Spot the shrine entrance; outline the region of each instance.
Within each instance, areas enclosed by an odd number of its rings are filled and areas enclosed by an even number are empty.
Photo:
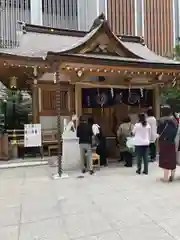
[[[89,117],[93,117],[94,121],[101,126],[103,132],[106,137],[107,142],[107,146],[108,156],[111,158],[119,158],[119,148],[117,147],[116,136],[117,130],[120,124],[125,117],[129,116],[134,124],[137,119],[138,113],[143,112],[141,111],[146,111],[148,107],[153,107],[153,91],[148,89],[121,89],[115,88],[117,89],[111,88],[82,88],[82,115]]]

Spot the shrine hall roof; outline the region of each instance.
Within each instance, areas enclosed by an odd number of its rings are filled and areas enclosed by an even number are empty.
[[[48,55],[67,53],[68,54],[76,54],[80,53],[80,50],[85,47],[88,43],[92,43],[93,39],[98,36],[99,33],[104,33],[112,39],[113,39],[116,44],[126,52],[129,57],[124,58],[121,56],[113,56],[113,57],[109,54],[100,58],[108,58],[116,60],[124,59],[123,62],[131,62],[131,59],[135,59],[142,63],[147,62],[158,62],[162,64],[179,65],[180,63],[160,56],[151,51],[144,43],[143,38],[136,36],[119,35],[115,35],[111,30],[103,14],[101,14],[94,22],[92,27],[89,32],[54,28],[49,27],[27,24],[20,22],[22,26],[22,33],[20,37],[20,46],[16,48],[12,49],[0,49],[0,57],[18,57],[30,60],[33,59],[46,60]],[[98,58],[94,53],[93,57]],[[84,56],[88,57],[87,52]]]

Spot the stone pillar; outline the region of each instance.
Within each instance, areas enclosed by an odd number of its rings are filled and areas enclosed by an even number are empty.
[[[64,132],[62,135],[62,141],[63,139],[62,148],[62,163],[63,171],[81,170],[81,160],[80,155],[79,140],[76,136],[76,132],[68,131],[64,131]]]
[[[32,90],[32,121],[34,124],[39,123],[39,92],[37,83],[37,79],[36,77],[33,81]]]

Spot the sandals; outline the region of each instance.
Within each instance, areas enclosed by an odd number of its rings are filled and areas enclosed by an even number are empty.
[[[160,178],[160,181],[164,183],[168,183],[170,181],[163,178]]]
[[[161,181],[165,183],[172,182],[174,181],[174,177],[172,176],[170,176],[168,180],[166,180],[163,178],[160,179]]]

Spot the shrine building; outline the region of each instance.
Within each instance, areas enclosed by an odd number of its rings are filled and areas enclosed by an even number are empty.
[[[111,30],[103,14],[101,14],[95,21],[89,32],[53,28],[21,23],[22,32],[20,35],[20,44],[18,48],[12,49],[0,49],[0,79],[5,86],[10,87],[10,83],[15,79],[16,88],[28,91],[32,97],[32,116],[33,123],[41,123],[43,131],[43,145],[60,145],[60,137],[62,133],[64,119],[70,119],[73,113],[76,113],[78,117],[82,115],[92,115],[97,123],[100,124],[107,138],[108,146],[108,154],[112,157],[116,156],[115,145],[115,133],[118,126],[124,117],[129,115],[135,122],[138,113],[152,107],[157,118],[160,118],[160,89],[166,86],[178,83],[180,76],[180,63],[157,55],[146,47],[143,37],[137,36],[115,35]]]

